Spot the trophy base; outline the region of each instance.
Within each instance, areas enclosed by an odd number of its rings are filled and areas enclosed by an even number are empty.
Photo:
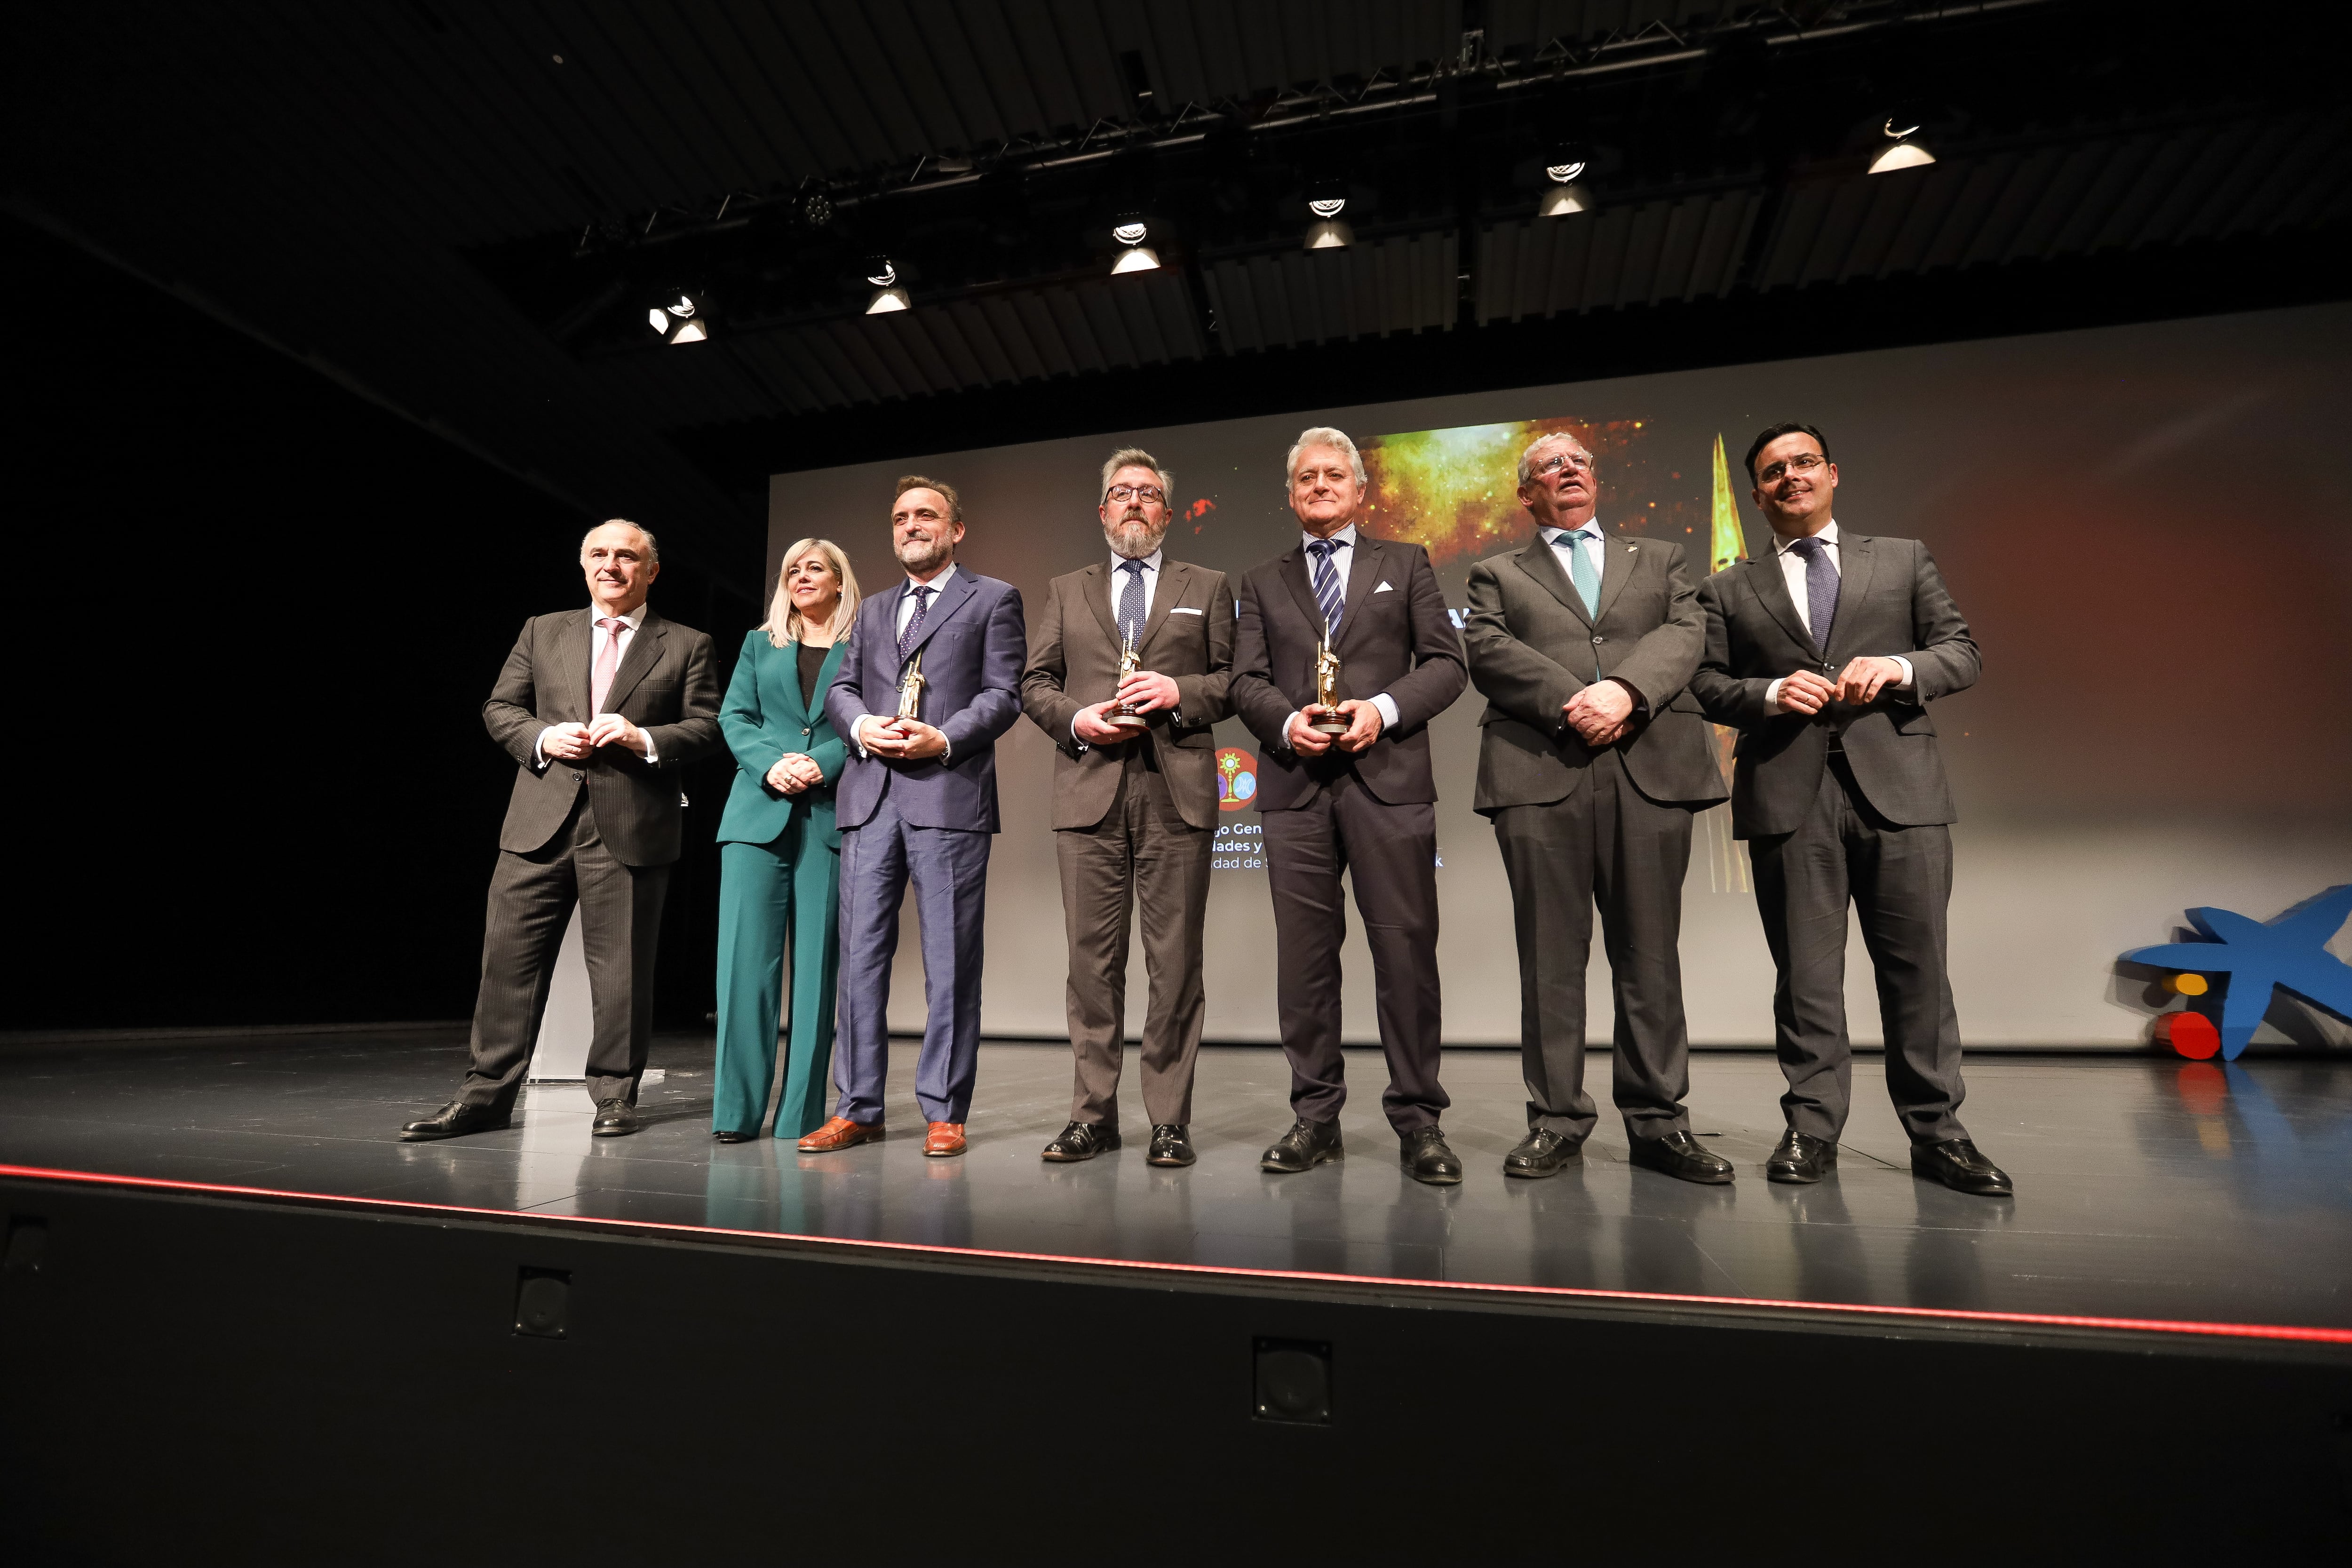
[[[1349,721],[1342,716],[1328,715],[1309,720],[1307,727],[1318,733],[1335,737],[1346,733],[1350,727]]]
[[[1108,726],[1134,733],[1143,732],[1149,726],[1149,721],[1142,714],[1115,713],[1105,714],[1103,721]]]

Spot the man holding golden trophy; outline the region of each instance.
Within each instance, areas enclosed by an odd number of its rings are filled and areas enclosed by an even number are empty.
[[[1279,1031],[1291,1068],[1295,1125],[1263,1153],[1266,1172],[1301,1173],[1343,1155],[1338,1116],[1346,1099],[1340,1035],[1340,948],[1345,931],[1341,873],[1350,877],[1372,952],[1380,1037],[1391,1076],[1381,1104],[1400,1140],[1400,1164],[1418,1182],[1458,1184],[1463,1169],[1438,1125],[1449,1100],[1439,1082],[1442,1013],[1437,954],[1434,792],[1427,724],[1465,689],[1465,658],[1423,547],[1360,534],[1354,520],[1366,497],[1367,475],[1357,447],[1343,431],[1318,426],[1301,434],[1286,460],[1287,499],[1303,531],[1299,546],[1242,577],[1232,692],[1234,709],[1265,748],[1257,794],[1276,917]]]
[[[1139,905],[1150,991],[1140,1053],[1142,1092],[1151,1128],[1148,1163],[1178,1168],[1195,1162],[1188,1131],[1194,1066],[1203,1025],[1202,943],[1211,856],[1219,813],[1213,724],[1229,712],[1234,603],[1224,574],[1166,559],[1161,547],[1170,521],[1171,477],[1149,453],[1132,447],[1114,453],[1102,468],[1098,512],[1110,558],[1053,580],[1031,634],[1022,694],[1024,710],[1055,743],[1053,823],[1070,958],[1066,1005],[1076,1072],[1069,1124],[1042,1152],[1048,1163],[1082,1162],[1121,1146],[1117,1096],[1123,1058],[1129,929]]]

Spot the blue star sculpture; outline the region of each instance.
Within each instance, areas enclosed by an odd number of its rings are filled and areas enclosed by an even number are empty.
[[[2352,1021],[2352,968],[2325,949],[2352,911],[2352,882],[2329,888],[2266,924],[2218,908],[2187,910],[2187,919],[2208,941],[2144,947],[2122,954],[2122,962],[2225,979],[2219,1030],[2224,1060],[2233,1060],[2242,1053],[2269,1006],[2275,986]]]

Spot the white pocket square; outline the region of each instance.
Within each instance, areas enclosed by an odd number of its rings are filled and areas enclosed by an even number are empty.
[[[1171,615],[1179,614],[1195,616],[1201,616],[1204,614],[1203,610],[1198,608],[1180,606],[1171,606],[1170,611]]]
[[[1378,585],[1374,592],[1388,592],[1392,591],[1391,585],[1383,580]]]

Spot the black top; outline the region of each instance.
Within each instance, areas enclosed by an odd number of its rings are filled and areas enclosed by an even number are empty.
[[[804,641],[798,645],[797,660],[804,710],[814,713],[816,682],[824,662],[831,651],[829,647],[813,645]]]

